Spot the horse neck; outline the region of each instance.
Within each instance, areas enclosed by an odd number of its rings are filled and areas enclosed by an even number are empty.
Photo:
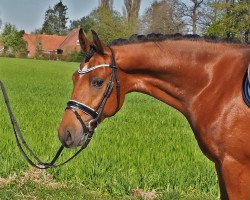
[[[197,47],[197,43],[189,41],[163,41],[161,42],[149,42],[116,46],[113,47],[116,53],[117,66],[122,70],[121,76],[124,82],[124,87],[125,93],[135,91],[144,93],[154,97],[166,103],[182,112],[184,115],[187,114],[188,107],[190,103],[197,94],[201,92],[204,87],[209,83],[209,74],[205,69],[205,63],[212,63],[216,58],[214,50],[209,51]]]

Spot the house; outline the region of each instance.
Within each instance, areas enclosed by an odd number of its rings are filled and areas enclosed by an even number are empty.
[[[0,54],[3,54],[4,52],[4,45],[0,43]]]
[[[23,38],[27,43],[27,47],[28,57],[33,57],[36,55],[37,51],[41,51],[42,54],[49,55],[61,54],[65,55],[73,51],[77,51],[79,52],[81,50],[78,38],[79,28],[77,28],[72,30],[65,36],[52,35],[42,34],[30,34],[24,33]]]

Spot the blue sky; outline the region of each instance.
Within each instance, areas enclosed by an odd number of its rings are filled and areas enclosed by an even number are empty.
[[[8,22],[15,25],[19,29],[23,29],[27,32],[35,31],[34,30],[41,27],[44,19],[44,15],[49,6],[54,6],[60,0],[0,0],[0,18],[4,23]],[[63,3],[67,5],[68,9],[68,15],[70,20],[78,19],[89,14],[92,10],[98,6],[99,0],[62,0]],[[114,0],[114,9],[122,13],[122,8],[124,4],[124,0]],[[145,10],[154,0],[141,0],[141,4],[140,13],[142,14]]]

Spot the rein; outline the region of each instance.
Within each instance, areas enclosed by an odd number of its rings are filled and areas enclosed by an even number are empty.
[[[117,71],[113,50],[109,47],[112,57],[112,65],[108,65],[112,70],[111,76],[108,84],[104,93],[103,97],[96,110],[95,110],[88,106],[82,103],[72,100],[68,101],[66,109],[70,109],[76,116],[82,126],[84,134],[84,137],[88,136],[87,137],[79,150],[68,159],[58,164],[55,164],[62,152],[64,148],[63,144],[60,147],[51,161],[52,162],[43,162],[32,150],[28,145],[25,140],[22,134],[16,119],[12,111],[7,93],[5,89],[4,85],[0,79],[0,85],[9,115],[13,128],[13,130],[17,145],[19,150],[27,162],[32,166],[36,168],[41,169],[55,168],[61,166],[65,164],[77,156],[81,151],[87,147],[91,140],[95,130],[91,130],[90,125],[91,123],[96,122],[98,123],[104,109],[106,103],[113,90],[114,82],[114,78],[116,82],[117,91],[116,89],[117,97],[117,104],[116,111],[118,111],[120,104],[120,83]],[[78,109],[91,116],[93,119],[88,122],[89,126],[86,126],[79,113],[74,109]],[[23,145],[30,154],[37,163],[37,164],[32,160],[24,150]],[[87,73],[94,70],[96,66],[92,68],[94,69],[84,72]],[[103,66],[107,66],[105,63]],[[78,69],[78,73],[82,73],[79,71]]]

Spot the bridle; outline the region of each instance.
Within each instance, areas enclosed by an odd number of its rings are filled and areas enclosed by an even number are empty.
[[[82,126],[85,140],[83,142],[81,148],[77,151],[71,157],[64,161],[58,164],[56,162],[60,156],[64,148],[62,144],[60,148],[59,148],[52,160],[53,161],[47,162],[43,162],[32,150],[28,145],[25,140],[22,134],[18,124],[12,111],[7,93],[5,89],[4,85],[0,79],[0,87],[2,91],[7,109],[10,117],[11,122],[13,126],[14,133],[17,145],[21,153],[29,164],[34,167],[41,169],[53,168],[61,166],[65,164],[77,156],[81,151],[87,147],[92,138],[94,131],[91,127],[91,123],[98,123],[102,115],[105,105],[113,90],[114,85],[116,82],[116,92],[117,100],[116,113],[119,109],[120,105],[120,83],[115,60],[114,53],[111,47],[109,47],[111,54],[111,58],[112,64],[110,65],[104,64],[92,67],[86,70],[81,70],[79,67],[78,72],[80,74],[85,74],[90,72],[98,68],[103,67],[108,67],[112,69],[111,75],[105,91],[101,100],[96,110],[80,102],[73,100],[68,101],[66,109],[70,110],[75,114],[77,119],[78,119]],[[84,122],[77,110],[80,110],[85,113],[91,116],[93,118],[88,122]],[[31,154],[29,155],[25,152],[24,147]],[[37,161],[37,165],[29,156],[33,157],[33,159]]]
[[[83,144],[87,141],[91,139],[95,128],[93,129],[91,125],[95,124],[95,127],[97,126],[103,113],[104,108],[106,103],[112,92],[114,87],[114,84],[116,84],[116,91],[117,103],[115,112],[119,111],[120,103],[120,83],[119,76],[118,76],[114,53],[112,48],[110,46],[109,48],[111,52],[111,65],[107,64],[103,64],[91,67],[92,68],[84,69],[80,69],[80,66],[77,72],[80,74],[86,74],[91,72],[99,68],[108,67],[106,68],[111,68],[112,70],[109,81],[107,85],[104,93],[103,96],[96,109],[94,109],[87,105],[73,99],[69,100],[67,104],[66,110],[68,109],[72,111],[73,112],[80,123],[82,127],[83,131],[83,138],[86,139],[84,143]],[[79,110],[92,117],[92,118],[89,122],[84,122],[84,121],[80,115],[77,110]]]

